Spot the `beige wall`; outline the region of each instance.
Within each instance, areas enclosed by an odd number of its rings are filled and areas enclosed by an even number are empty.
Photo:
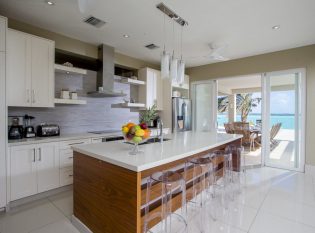
[[[10,28],[14,29],[35,35],[45,38],[50,39],[55,41],[56,48],[67,51],[82,55],[89,56],[87,57],[97,58],[97,45],[90,44],[79,40],[75,39],[56,33],[21,22],[13,19],[9,19],[8,24]],[[136,69],[142,68],[144,67],[159,68],[157,64],[152,64],[148,62],[118,53],[115,53],[115,64]]]
[[[201,66],[188,69],[187,72],[190,75],[191,81],[214,79],[222,77],[227,77],[252,74],[282,70],[297,68],[306,68],[307,84],[307,101],[306,106],[307,110],[306,119],[306,164],[315,165],[315,91],[315,45],[303,47],[282,51],[260,55],[225,62],[223,62]]]

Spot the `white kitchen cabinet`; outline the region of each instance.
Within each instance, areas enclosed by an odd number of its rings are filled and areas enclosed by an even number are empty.
[[[5,90],[6,68],[6,41],[7,19],[4,17],[0,16],[0,209],[6,205],[6,153],[7,131],[7,125],[6,121],[7,117],[6,100]]]
[[[37,149],[37,176],[38,192],[42,192],[53,189],[59,187],[59,147],[58,143],[48,143],[44,144],[41,144]]]
[[[6,50],[6,34],[7,26],[7,22],[6,18],[5,18],[1,16],[0,17],[0,52],[5,52]]]
[[[43,143],[43,144],[16,146],[10,148],[9,161],[10,201],[12,201],[56,188],[60,187],[59,172],[59,143]]]
[[[45,39],[37,37],[32,37],[31,43],[32,45],[32,53],[31,58],[32,64],[31,68],[32,78],[32,107],[54,107],[54,43]]]
[[[12,147],[10,151],[10,155],[9,159],[10,163],[10,199],[11,201],[36,194],[37,192],[37,187],[36,154],[36,148],[33,146],[20,146],[16,147]]]
[[[139,86],[139,91],[138,95],[139,103],[144,103],[146,108],[151,108],[155,103],[157,106],[157,110],[163,110],[163,94],[162,85],[163,87],[160,71],[149,68],[143,68],[138,71],[138,79],[144,81],[145,81],[145,85],[143,85]]]
[[[89,144],[92,142],[90,138],[86,139],[80,139],[64,141],[59,142],[59,146],[60,166],[60,171],[59,169],[60,175],[60,186],[62,186],[69,185],[73,183],[73,151],[71,148],[72,146],[77,145]]]
[[[7,106],[13,106],[40,107],[54,107],[54,42],[46,39],[10,29],[8,30],[7,51]]]
[[[14,30],[9,30],[7,38],[7,80],[6,84],[7,90],[7,106],[31,106],[31,61],[30,57],[31,51],[31,38],[25,34]]]

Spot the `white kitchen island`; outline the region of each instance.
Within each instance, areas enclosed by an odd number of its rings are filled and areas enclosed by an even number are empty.
[[[157,142],[149,144],[141,145],[140,149],[143,153],[136,155],[128,155],[132,145],[119,141],[77,146],[73,147],[74,153],[74,221],[83,225],[95,233],[100,232],[119,232],[138,233],[142,232],[143,216],[144,213],[143,208],[145,201],[146,186],[143,182],[146,178],[155,172],[170,169],[178,169],[181,173],[183,165],[188,159],[209,154],[211,151],[224,149],[227,145],[234,144],[241,145],[241,135],[222,134],[207,132],[184,132],[164,136],[169,140],[162,143]],[[156,211],[160,208],[159,201],[157,197],[153,204],[154,208],[150,208],[150,213]],[[176,204],[182,194],[173,197],[174,211],[180,207]],[[233,166],[239,169],[239,164],[236,164],[239,159],[234,159]],[[187,190],[192,186],[187,181]]]

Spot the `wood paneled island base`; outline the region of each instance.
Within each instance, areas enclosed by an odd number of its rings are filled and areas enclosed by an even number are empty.
[[[138,233],[142,232],[146,188],[146,184],[143,184],[142,180],[156,172],[172,168],[176,168],[178,171],[183,172],[183,166],[187,160],[196,157],[206,155],[212,151],[224,149],[227,145],[232,144],[240,145],[242,139],[238,138],[229,142],[195,154],[167,163],[141,171],[134,171],[90,156],[90,155],[76,151],[74,153],[74,217],[82,223],[94,233]],[[153,199],[157,198],[150,208],[150,213],[160,210],[160,201],[159,197],[152,197]],[[180,207],[180,198],[181,194],[177,194],[173,199],[173,212]],[[237,155],[233,155],[233,159],[234,169],[239,169],[239,167]],[[187,189],[191,188],[191,182],[187,182],[186,187]],[[152,227],[160,221],[157,219],[155,222],[150,223]],[[151,189],[160,189],[158,184]]]

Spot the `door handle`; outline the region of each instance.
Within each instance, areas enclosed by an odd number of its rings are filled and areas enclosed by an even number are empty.
[[[26,91],[27,103],[31,102],[30,101],[30,91],[28,88]]]
[[[33,152],[33,161],[35,164],[36,160],[36,149],[34,147]]]
[[[77,145],[85,143],[83,142],[79,142],[75,143],[72,143],[68,144],[69,146],[73,145]]]
[[[43,160],[42,159],[41,150],[41,148],[38,148],[39,156],[38,162],[39,161]]]
[[[35,103],[36,102],[35,97],[35,90],[32,90],[32,103]]]

